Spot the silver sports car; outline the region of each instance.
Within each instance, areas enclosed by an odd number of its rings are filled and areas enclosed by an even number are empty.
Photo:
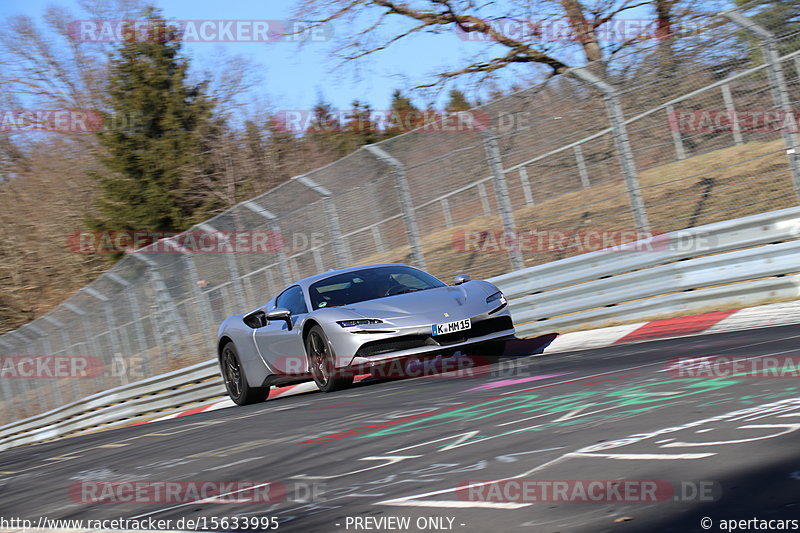
[[[243,405],[265,400],[271,386],[314,380],[321,391],[329,392],[351,385],[356,370],[385,364],[389,360],[454,351],[473,345],[512,338],[515,332],[506,299],[497,287],[486,281],[470,280],[469,276],[457,275],[453,286],[449,286],[428,273],[404,264],[383,264],[330,271],[303,279],[288,287],[264,305],[246,314],[227,317],[218,330],[218,356],[227,391],[234,402]]]

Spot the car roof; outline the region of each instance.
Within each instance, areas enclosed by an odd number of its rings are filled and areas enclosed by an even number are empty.
[[[410,265],[399,263],[384,263],[382,264],[377,264],[365,265],[340,269],[332,269],[326,272],[307,277],[300,280],[287,286],[287,288],[292,286],[299,285],[305,289],[307,289],[311,284],[329,277],[344,273],[379,267],[392,266],[400,266],[419,269]]]

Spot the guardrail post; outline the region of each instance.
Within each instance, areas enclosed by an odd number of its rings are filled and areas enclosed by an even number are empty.
[[[731,118],[731,124],[735,145],[742,145],[744,142],[740,129],[738,119],[736,112],[735,106],[729,84],[721,85],[721,89],[723,100],[726,110]]]
[[[330,226],[330,234],[336,259],[336,264],[337,268],[344,268],[352,265],[352,260],[348,244],[341,231],[340,222],[333,195],[331,191],[308,176],[302,175],[291,178],[322,196],[323,208]]]
[[[395,180],[398,191],[400,208],[404,218],[408,239],[410,245],[412,258],[416,266],[422,269],[426,268],[419,230],[417,223],[411,195],[405,172],[404,165],[397,159],[377,145],[365,145],[364,148],[376,158],[389,167]]]
[[[244,207],[264,218],[267,220],[272,231],[278,235],[282,235],[280,226],[278,222],[278,217],[273,213],[253,201],[247,201],[240,204]],[[292,276],[289,269],[287,256],[283,246],[277,252],[279,267],[283,281],[287,285],[293,282]]]
[[[641,196],[640,186],[623,113],[617,92],[612,86],[584,68],[574,68],[567,71],[568,74],[572,75],[598,89],[603,93],[608,113],[615,144],[618,152],[636,227],[639,231],[648,232],[650,228],[645,206]]]
[[[62,344],[62,352],[67,356],[71,356],[69,349],[71,348],[72,344],[69,334],[64,324],[47,314],[42,317],[42,320],[49,322],[59,330]],[[72,392],[75,400],[81,397],[79,385],[76,378],[71,380],[72,382]]]
[[[494,179],[494,183],[501,219],[506,235],[510,235],[513,243],[518,242],[512,208],[498,143],[496,135],[492,129],[487,129],[481,132],[484,140],[484,146],[488,164]],[[509,249],[509,257],[511,262],[512,270],[518,270],[524,268],[524,262],[519,245],[513,244]]]
[[[764,57],[774,103],[777,108],[783,112],[781,133],[784,140],[790,170],[792,175],[796,196],[800,203],[800,158],[797,134],[791,132],[797,130],[797,126],[776,43],[776,38],[770,31],[735,10],[727,10],[721,14],[750,33],[760,41]]]

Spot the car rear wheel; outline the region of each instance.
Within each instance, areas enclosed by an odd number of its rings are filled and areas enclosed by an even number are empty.
[[[353,383],[353,373],[335,368],[335,355],[323,330],[318,324],[310,329],[305,341],[306,352],[312,376],[318,388],[324,392],[330,392],[348,387]]]
[[[258,388],[249,386],[237,352],[233,342],[229,342],[223,347],[221,355],[220,362],[222,374],[228,394],[234,403],[241,405],[246,405],[256,403],[263,401],[267,398],[269,391],[269,387]]]

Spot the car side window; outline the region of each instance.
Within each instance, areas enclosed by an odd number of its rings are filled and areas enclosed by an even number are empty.
[[[307,307],[301,286],[293,286],[281,293],[276,299],[276,307],[288,309],[292,315],[306,314],[308,311]]]

